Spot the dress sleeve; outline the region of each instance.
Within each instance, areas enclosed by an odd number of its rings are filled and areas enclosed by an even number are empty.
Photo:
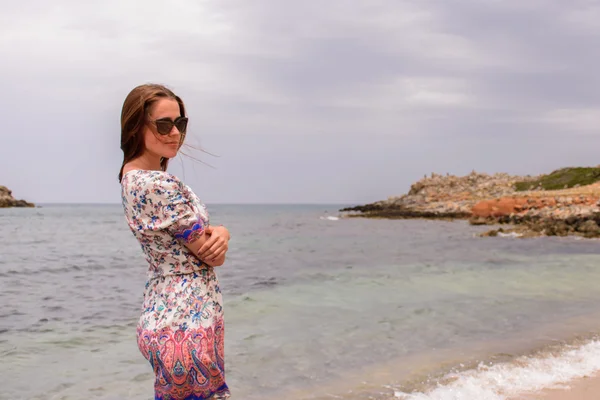
[[[157,173],[147,180],[140,191],[140,209],[141,229],[148,231],[165,231],[185,245],[198,239],[205,230],[205,224],[197,208],[191,200],[187,189],[181,181],[172,175]]]

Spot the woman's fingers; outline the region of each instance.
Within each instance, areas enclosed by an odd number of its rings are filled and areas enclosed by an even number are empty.
[[[212,248],[219,245],[218,244],[218,243],[221,238],[218,236],[210,236],[209,238],[203,245],[198,252],[199,256],[199,257],[203,258],[209,255],[210,255],[211,249]]]
[[[228,249],[228,245],[225,241],[225,243],[217,248],[215,250],[208,258],[212,260],[213,261],[217,259],[223,255]]]
[[[222,238],[218,237],[217,237],[211,245],[210,243],[210,247],[202,253],[200,257],[202,258],[206,258],[208,259],[213,257],[215,253],[218,249],[226,244],[224,240]]]
[[[219,249],[218,251],[214,253],[214,255],[209,259],[214,262],[215,261],[221,257],[224,253],[225,252],[224,249]]]
[[[213,261],[217,259],[223,255],[228,249],[228,239],[223,238],[225,236],[229,237],[229,233],[225,228],[221,229],[212,228],[214,229],[208,230],[207,228],[206,232],[208,235],[208,239],[201,247],[198,252],[198,257],[203,260],[209,260]]]
[[[225,254],[228,250],[228,244],[226,241],[218,250],[213,257],[214,258],[218,258]]]
[[[198,251],[198,256],[201,258],[205,257],[206,253],[210,247],[212,247],[215,242],[217,241],[218,237],[216,237],[210,236],[208,240],[204,243]]]

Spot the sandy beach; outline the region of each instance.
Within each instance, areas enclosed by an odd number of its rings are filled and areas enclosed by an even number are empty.
[[[594,375],[594,376],[578,379],[575,380],[564,385],[564,388],[546,389],[539,393],[526,395],[513,399],[514,400],[596,400],[600,398],[600,375]]]

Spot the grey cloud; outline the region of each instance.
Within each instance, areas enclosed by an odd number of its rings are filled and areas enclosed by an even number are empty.
[[[569,15],[578,12],[586,12],[590,5],[589,1],[573,1],[568,4],[558,1],[532,2],[537,6],[505,7],[514,2],[497,2],[495,8],[488,2],[458,1],[445,8],[441,6],[444,28],[471,38],[492,53],[496,51],[527,61],[521,70],[503,71],[482,69],[472,77],[483,100],[501,107],[503,102],[535,110],[540,108],[597,106],[599,83],[596,72],[600,66],[600,57],[595,49],[600,40],[598,33],[583,33],[576,24],[568,20]]]
[[[123,98],[134,85],[152,80],[171,85],[185,99],[192,117],[190,139],[223,157],[200,156],[218,168],[211,170],[188,161],[173,164],[174,172],[185,172],[192,187],[206,188],[206,201],[316,201],[339,202],[370,201],[405,190],[411,181],[430,171],[466,173],[472,169],[533,174],[569,163],[595,163],[594,150],[600,143],[593,135],[595,124],[600,123],[598,46],[600,32],[591,16],[600,14],[590,1],[533,0],[529,1],[424,0],[415,2],[393,0],[329,1],[254,0],[182,1],[170,5],[156,0],[146,1],[141,8],[133,2],[110,1],[102,5],[74,0],[10,2],[0,17],[0,85],[4,90],[1,116],[10,121],[0,133],[1,147],[11,154],[0,159],[0,182],[35,201],[119,201],[115,174],[120,162],[118,118]],[[546,147],[543,155],[538,154],[542,138]],[[73,170],[75,161],[84,165]],[[35,183],[24,185],[24,177]]]

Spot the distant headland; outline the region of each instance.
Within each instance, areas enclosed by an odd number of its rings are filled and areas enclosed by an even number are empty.
[[[591,238],[600,238],[600,166],[598,167],[572,167],[564,168],[539,176],[515,176],[503,173],[489,174],[473,172],[465,176],[431,174],[413,184],[407,194],[369,204],[346,208],[340,210],[347,217],[385,218],[394,219],[417,218],[440,219],[468,219],[472,225],[507,225],[507,227],[491,230],[482,236],[514,235],[519,237],[576,235]]]
[[[15,199],[12,195],[12,191],[6,187],[0,185],[0,208],[21,207],[36,207],[33,203],[28,202],[24,200],[19,200]]]

